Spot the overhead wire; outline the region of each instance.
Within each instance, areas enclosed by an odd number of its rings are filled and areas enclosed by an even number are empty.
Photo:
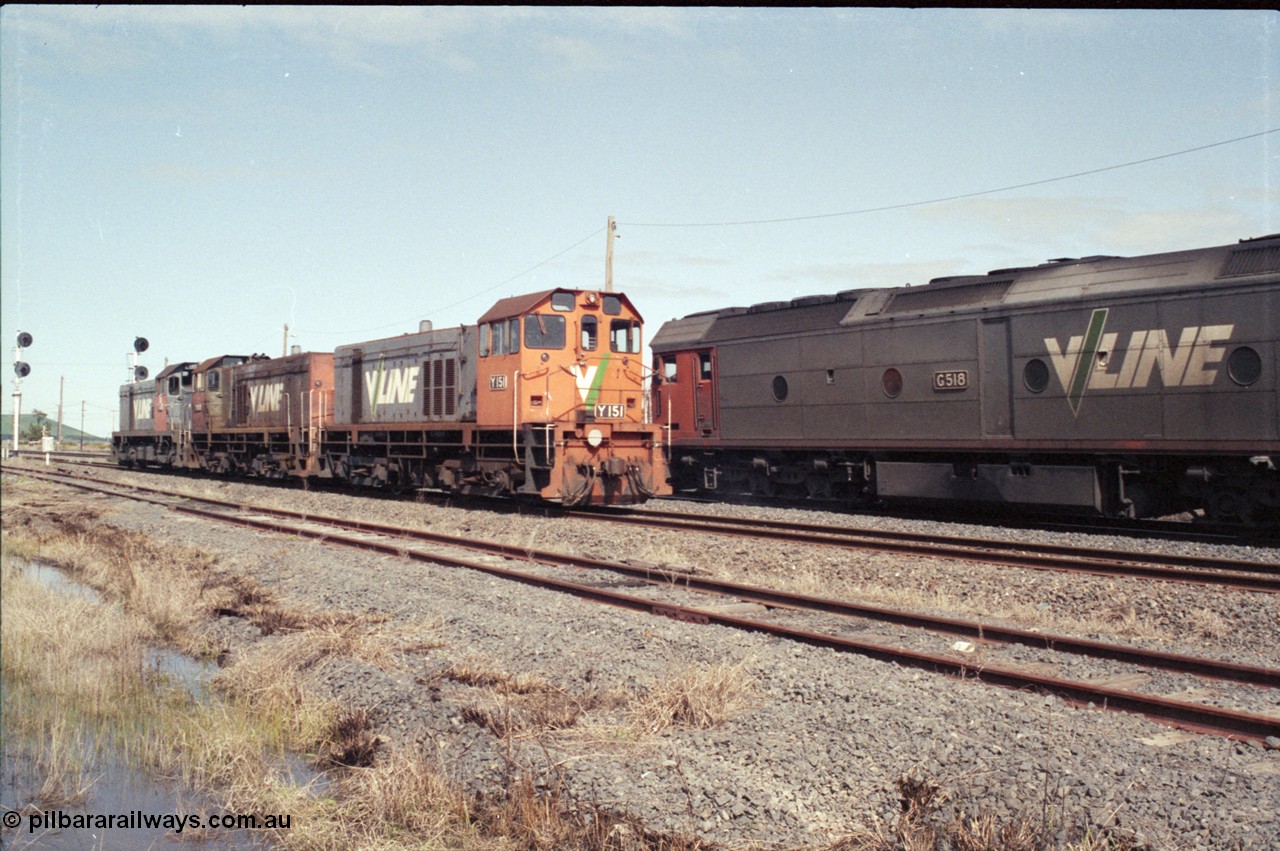
[[[930,199],[838,212],[768,219],[710,222],[685,222],[681,223],[620,221],[619,226],[636,227],[669,228],[718,227],[784,223],[815,220],[898,210],[978,197],[1011,191],[1098,174],[1189,154],[1257,138],[1279,132],[1280,128],[1273,128],[1263,131],[1182,150],[1060,176],[995,188]]]
[[[1280,128],[1272,128],[1258,132],[1176,151],[1053,177],[994,188],[928,199],[837,212],[764,219],[700,222],[638,222],[627,220],[619,221],[618,226],[658,228],[705,228],[789,223],[851,216],[913,208],[1002,193],[1074,179],[1142,165],[1254,139],[1280,132]],[[548,264],[603,232],[602,227],[543,260],[491,286],[474,292],[461,299],[433,309],[438,312],[450,309],[498,289]],[[356,330],[328,331],[310,331],[310,333],[341,333],[362,334],[404,326],[404,321]]]
[[[539,268],[548,264],[593,238],[604,232],[605,227],[601,227],[569,246],[520,272],[498,283],[484,289],[476,291],[461,299],[433,309],[436,313],[458,306],[502,287]],[[320,331],[312,330],[308,333],[342,333],[361,334],[396,327],[402,327],[406,324],[402,321],[385,325],[351,331],[347,330],[337,331]]]

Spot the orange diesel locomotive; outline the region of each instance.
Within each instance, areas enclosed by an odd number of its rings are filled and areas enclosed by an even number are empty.
[[[669,491],[658,427],[649,422],[641,350],[642,318],[621,293],[554,289],[499,301],[473,325],[432,331],[427,322],[417,333],[338,347],[333,353],[307,353],[276,359],[223,356],[183,366],[183,376],[165,396],[166,417],[147,420],[135,416],[137,389],[132,383],[121,388],[122,430],[113,435],[115,457],[120,464],[165,466],[280,478],[294,476],[340,480],[363,486],[401,490],[424,489],[533,498],[571,506],[636,504]]]

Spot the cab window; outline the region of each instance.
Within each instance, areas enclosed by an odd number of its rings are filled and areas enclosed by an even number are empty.
[[[566,336],[566,326],[565,317],[556,315],[544,314],[532,314],[525,317],[525,328],[524,343],[527,348],[538,349],[564,349]]]
[[[576,305],[574,294],[569,292],[557,292],[552,295],[551,304],[552,309],[558,311],[573,311]]]
[[[677,359],[675,355],[662,357],[662,373],[664,381],[668,383],[674,383],[677,379]]]
[[[602,306],[603,314],[615,316],[621,314],[621,300],[617,295],[603,295]]]
[[[495,355],[502,355],[507,353],[506,338],[506,331],[507,327],[505,322],[496,322],[491,324],[490,329],[491,345],[491,353]]]
[[[616,319],[611,321],[611,348],[613,352],[636,354],[641,352],[640,325],[637,321]]]
[[[592,351],[596,350],[598,343],[598,322],[597,317],[589,315],[583,315],[581,323],[581,343],[580,348],[585,351]]]
[[[489,355],[491,348],[491,333],[489,325],[481,325],[479,329],[480,338],[479,345],[479,351],[481,358]]]
[[[520,318],[513,318],[508,321],[509,331],[508,341],[510,345],[509,352],[513,354],[520,352]]]
[[[208,388],[209,391],[218,391],[220,386],[219,371],[215,370],[209,372],[207,380]]]
[[[699,380],[708,381],[712,378],[712,365],[710,352],[701,352],[699,355]]]

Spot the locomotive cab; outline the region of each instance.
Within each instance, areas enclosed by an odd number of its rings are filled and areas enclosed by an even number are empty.
[[[653,402],[656,416],[669,425],[671,439],[691,439],[718,437],[716,377],[716,352],[714,348],[701,348],[687,351],[672,351],[655,354],[654,361],[655,380],[653,391]]]
[[[526,474],[521,491],[570,504],[615,502],[625,493],[628,502],[638,494],[650,495],[666,483],[652,471],[665,469],[646,422],[641,351],[642,318],[623,294],[558,289],[502,300],[480,318],[478,338],[477,423],[481,429],[501,429],[497,434],[523,457]]]
[[[194,385],[191,416],[193,432],[206,433],[212,428],[226,428],[228,421],[230,392],[232,383],[232,367],[250,360],[247,356],[233,355],[224,355],[204,360],[194,369]]]
[[[191,405],[194,383],[195,362],[182,362],[167,366],[156,377],[154,429],[161,436],[158,442],[157,459],[162,464],[173,464],[190,443],[191,426]]]

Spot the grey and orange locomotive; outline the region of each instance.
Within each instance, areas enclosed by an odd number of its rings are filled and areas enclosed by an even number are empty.
[[[670,491],[658,426],[649,422],[641,349],[642,319],[621,293],[555,289],[499,301],[475,324],[433,331],[425,322],[416,333],[338,347],[334,352],[299,353],[281,357],[225,355],[167,366],[154,380],[129,383],[120,388],[120,430],[113,435],[113,454],[121,465],[185,468],[235,475],[332,479],[362,486],[400,490],[425,489],[526,498],[570,505],[636,504]]]

